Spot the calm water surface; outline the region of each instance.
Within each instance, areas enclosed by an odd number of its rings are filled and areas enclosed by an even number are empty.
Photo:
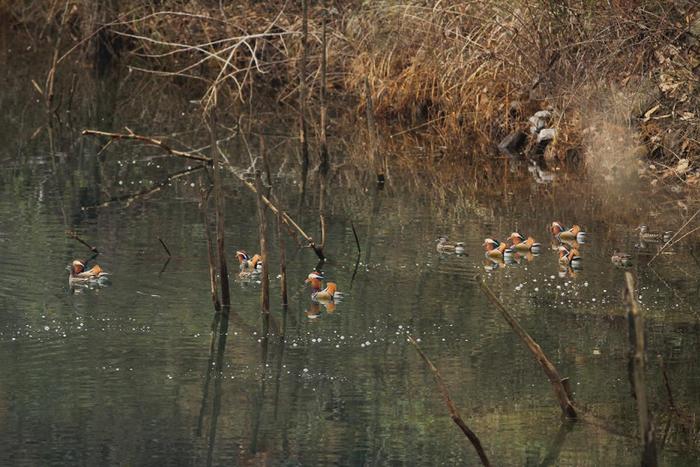
[[[626,320],[621,302],[622,274],[608,260],[613,245],[635,252],[632,228],[650,212],[647,205],[633,203],[643,191],[627,193],[627,201],[584,180],[581,195],[563,197],[564,182],[546,188],[523,176],[511,197],[460,199],[469,208],[441,208],[415,188],[416,182],[395,179],[381,192],[368,183],[333,182],[329,188],[326,274],[346,295],[334,309],[314,307],[302,281],[317,263],[314,255],[287,242],[291,306],[285,312],[279,305],[279,283],[273,279],[271,335],[264,340],[256,281],[232,281],[233,308],[227,328],[215,316],[209,295],[206,243],[199,206],[200,174],[184,177],[147,199],[84,210],[80,208],[145,188],[189,163],[165,159],[155,150],[118,142],[98,156],[100,144],[70,134],[33,133],[46,120],[40,105],[18,96],[21,80],[0,94],[3,103],[0,197],[0,465],[475,465],[479,459],[451,420],[431,376],[403,335],[410,331],[440,369],[455,402],[496,465],[639,465],[635,409],[626,375]],[[658,358],[665,359],[677,406],[695,414],[700,408],[700,369],[698,363],[698,264],[686,254],[664,255],[645,267],[654,251],[652,245],[636,256],[641,298],[647,317],[652,408],[664,433],[667,402]],[[615,426],[613,431],[582,423],[563,427],[549,384],[538,366],[480,291],[474,276],[481,273],[572,383],[576,399]],[[254,199],[233,182],[227,184],[226,232],[230,262],[236,249],[258,250]],[[485,236],[503,237],[517,227],[544,242],[544,253],[528,262],[492,270],[480,246]],[[555,252],[551,251],[544,225],[555,219],[583,224],[591,234],[583,248],[584,270],[560,275]],[[150,110],[139,116],[97,101],[82,103],[80,125],[104,128],[126,125],[147,133],[167,119],[170,132],[187,126]],[[90,252],[64,234],[69,228],[100,249],[99,264],[112,275],[109,287],[70,290],[66,265]],[[292,174],[282,179],[287,201],[308,231],[317,232],[317,185],[311,181],[300,215],[298,189]],[[672,424],[660,455],[663,465],[697,465],[698,452],[683,444]],[[434,242],[440,233],[466,242],[468,257],[438,254]],[[272,151],[275,165],[295,160],[289,143]],[[363,251],[355,273],[357,252],[350,222],[356,225]],[[637,209],[625,219],[617,215],[626,201]],[[166,241],[173,255],[169,262],[157,237]],[[212,341],[223,325],[226,337]],[[272,262],[279,256],[275,240]]]

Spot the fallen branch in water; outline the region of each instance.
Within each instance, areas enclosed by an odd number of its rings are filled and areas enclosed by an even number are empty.
[[[442,394],[445,403],[448,409],[453,422],[459,427],[474,447],[483,465],[487,467],[491,465],[479,439],[473,431],[469,428],[461,417],[454,403],[451,398],[439,371],[425,354],[411,335],[407,335],[407,339],[414,347],[422,359],[431,371],[436,382]]]
[[[68,237],[73,239],[77,241],[85,246],[93,252],[95,253],[99,253],[98,249],[96,247],[92,246],[78,236],[76,232],[72,231],[67,231],[66,234]]]
[[[131,132],[127,134],[112,133],[93,130],[83,130],[82,135],[101,136],[105,136],[117,139],[131,139],[159,147],[171,155],[181,157],[192,159],[212,164],[212,158],[200,155],[199,151],[184,152],[175,150],[161,141],[148,136],[138,135]],[[322,248],[316,245],[312,237],[306,234],[302,228],[284,211],[275,206],[264,194],[261,199],[272,211],[276,215],[280,212],[282,222],[295,230],[303,237],[307,244],[321,260],[325,260],[325,256]],[[228,167],[229,171],[251,191],[257,194],[255,186],[240,175],[235,168],[230,162],[228,158],[218,147],[214,148],[215,140],[212,140],[212,145],[210,149],[215,150]],[[114,199],[100,205],[88,207],[101,207],[111,202],[124,199],[125,197]],[[139,196],[151,193],[147,191],[136,194]],[[197,167],[189,170],[189,172],[203,168]],[[186,173],[182,172],[175,175],[181,176]]]
[[[513,316],[509,312],[482,279],[480,282],[481,289],[497,308],[502,315],[514,331],[521,339],[535,357],[538,362],[547,376],[551,384],[562,411],[565,417],[573,419],[577,419],[577,413],[573,403],[571,393],[567,390],[568,384],[564,384],[564,379],[559,374],[556,368],[547,357],[534,339],[524,330]]]
[[[133,132],[125,133],[114,133],[88,129],[85,129],[80,133],[84,136],[99,136],[108,137],[113,139],[127,139],[136,140],[151,145],[159,147],[173,156],[195,160],[212,164],[211,158],[205,156],[193,154],[192,152],[179,151],[172,148],[163,141],[150,137],[134,134]]]

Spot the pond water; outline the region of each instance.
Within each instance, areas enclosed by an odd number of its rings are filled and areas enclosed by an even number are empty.
[[[433,378],[404,335],[410,332],[439,369],[466,422],[477,433],[495,465],[638,465],[637,418],[627,379],[627,326],[622,302],[623,272],[609,264],[613,246],[633,252],[649,347],[648,383],[663,465],[697,465],[698,448],[682,436],[681,423],[671,418],[659,359],[665,363],[676,407],[692,415],[700,409],[698,301],[698,262],[687,252],[694,246],[684,241],[649,264],[657,245],[636,249],[634,228],[641,222],[678,228],[679,215],[664,217],[657,206],[672,199],[647,197],[642,184],[620,188],[588,178],[564,178],[543,186],[525,174],[505,174],[501,195],[473,194],[439,200],[431,198],[424,179],[396,170],[382,191],[342,166],[328,185],[325,275],[345,294],[341,302],[330,309],[313,305],[303,279],[318,263],[312,252],[286,239],[290,290],[289,309],[280,308],[277,275],[278,243],[272,240],[272,317],[270,338],[263,338],[259,283],[233,278],[232,310],[227,324],[214,314],[210,297],[206,240],[199,204],[201,173],[181,177],[149,197],[93,209],[81,209],[146,187],[191,164],[163,156],[155,149],[115,141],[109,148],[65,129],[73,117],[73,127],[130,128],[146,134],[185,132],[195,117],[172,118],[172,108],[139,107],[137,90],[119,87],[122,105],[96,97],[116,84],[97,84],[63,119],[48,138],[43,105],[31,95],[31,71],[15,72],[1,93],[0,154],[0,465],[477,465],[475,451],[451,421]],[[585,423],[562,425],[558,406],[542,370],[479,289],[477,275],[483,277],[573,385],[576,400],[610,423],[603,427]],[[293,141],[280,140],[269,150],[276,170],[287,160],[278,182],[290,211],[308,231],[317,234],[318,182],[311,178],[305,199],[300,202]],[[233,180],[226,181],[226,240],[230,265],[238,248],[257,252],[258,232],[254,197]],[[494,269],[480,246],[485,237],[503,238],[517,228],[545,244],[541,255]],[[583,270],[561,272],[545,226],[556,219],[583,225],[590,234],[582,247]],[[110,286],[70,289],[66,267],[75,258],[88,258],[90,251],[65,234],[70,229],[101,250],[96,260],[110,275]],[[466,257],[437,253],[436,240],[441,233],[466,244]],[[228,145],[242,164],[242,143]],[[163,238],[173,255],[169,261],[157,238]],[[351,227],[355,225],[362,249],[359,256]]]

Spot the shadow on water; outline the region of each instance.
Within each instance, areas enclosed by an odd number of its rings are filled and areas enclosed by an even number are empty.
[[[212,466],[213,462],[219,416],[221,411],[221,406],[223,371],[223,364],[229,325],[229,313],[215,312],[211,328],[211,338],[204,382],[202,392],[202,397],[196,431],[196,437],[202,437],[203,428],[210,390],[209,386],[212,378],[214,379],[211,408],[207,433],[207,455],[206,466]]]

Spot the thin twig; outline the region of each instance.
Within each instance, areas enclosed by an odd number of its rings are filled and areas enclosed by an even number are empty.
[[[161,244],[169,257],[171,257],[172,256],[170,251],[168,247],[161,237],[157,237],[158,240]]]
[[[179,151],[172,148],[169,145],[162,141],[157,139],[132,133],[125,134],[123,133],[114,133],[88,129],[84,129],[81,134],[84,135],[108,137],[114,139],[127,139],[136,140],[159,147],[174,156],[184,158],[196,160],[211,164],[212,162],[211,158],[199,155],[195,155],[190,152]]]
[[[662,247],[651,259],[647,264],[651,264],[666,248],[671,246],[678,242],[687,236],[700,229],[700,227],[692,230],[681,237],[677,239],[676,238],[685,227],[700,213],[700,208],[684,223],[672,237],[669,241],[665,243]]]
[[[67,231],[66,234],[68,237],[74,239],[85,246],[93,252],[95,253],[99,253],[98,249],[96,247],[92,246],[78,236],[76,232],[72,231]]]
[[[361,252],[361,250],[359,238],[353,223],[351,220],[351,226],[352,230],[355,240],[358,251],[358,256]]]

